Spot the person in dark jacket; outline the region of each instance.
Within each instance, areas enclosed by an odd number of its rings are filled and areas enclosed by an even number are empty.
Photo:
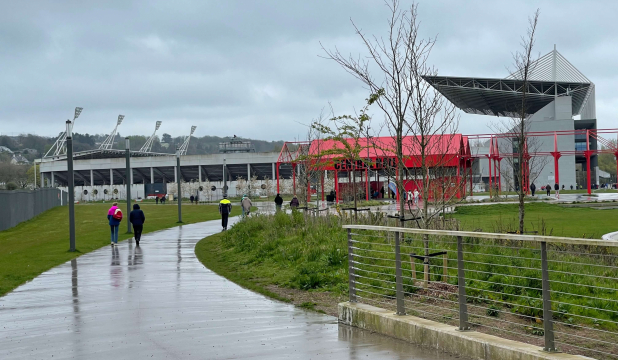
[[[117,202],[114,202],[108,212],[107,218],[108,218],[109,225],[111,229],[111,246],[117,245],[118,239],[119,226],[122,219],[122,214],[121,210],[117,207]],[[120,219],[114,218],[115,213],[116,214],[120,215]]]
[[[143,225],[145,221],[145,216],[143,212],[138,204],[134,204],[133,209],[130,214],[129,220],[132,224],[134,229],[134,235],[137,247],[139,245],[143,229]]]
[[[548,197],[550,196],[551,188],[551,187],[548,183],[545,187],[546,192]]]
[[[281,197],[279,193],[278,192],[274,200],[274,201],[276,205],[276,210],[279,211],[281,210],[283,202],[283,198]]]
[[[533,182],[530,186],[531,194],[533,196],[535,196],[536,187],[534,183]]]
[[[229,214],[231,213],[232,207],[231,203],[227,198],[227,196],[224,196],[222,200],[220,201],[219,206],[219,211],[222,217],[222,227],[224,231],[227,230],[228,220]]]
[[[554,187],[555,193],[555,197],[558,198],[559,198],[559,193],[560,187],[558,183],[555,183]]]
[[[190,199],[191,204],[193,204],[193,203],[195,199],[193,195],[192,196],[191,194]]]
[[[293,209],[294,209],[298,208],[300,204],[298,199],[296,195],[294,195],[293,198],[290,203],[290,207]]]

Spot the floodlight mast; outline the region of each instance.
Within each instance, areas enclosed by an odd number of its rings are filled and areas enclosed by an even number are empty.
[[[56,141],[48,151],[44,157],[49,157],[51,152],[53,156],[58,156],[66,153],[66,146],[67,130],[61,134]],[[69,124],[71,133],[73,128],[73,127],[77,119],[81,113],[83,109],[82,107],[76,107],[75,109],[73,121]]]
[[[142,153],[146,153],[150,152],[156,137],[156,133],[157,131],[160,127],[162,123],[162,121],[157,121],[156,124],[155,129],[152,135],[151,136],[142,147],[142,148],[138,151]]]
[[[117,133],[117,129],[118,127],[122,122],[124,118],[124,115],[120,115],[119,114],[117,123],[114,129],[110,134],[100,146],[99,149],[102,150],[107,150],[112,149],[115,137],[116,137]]]
[[[191,129],[190,134],[185,140],[179,149],[180,153],[180,155],[186,155],[187,152],[190,139],[194,132],[196,128],[196,126],[192,126]]]

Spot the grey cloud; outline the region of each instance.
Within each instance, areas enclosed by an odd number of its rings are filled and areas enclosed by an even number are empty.
[[[165,121],[160,131],[178,135],[186,134],[191,125],[198,125],[197,135],[228,135],[234,133],[262,139],[292,139],[305,133],[305,126],[330,102],[338,113],[348,113],[361,106],[367,94],[362,84],[332,62],[324,59],[320,44],[355,54],[366,54],[350,23],[350,17],[367,34],[385,35],[387,10],[380,0],[346,1],[141,1],[117,0],[97,3],[78,1],[4,1],[0,15],[0,133],[31,132],[50,136],[58,133],[75,106],[84,106],[84,112],[75,130],[80,132],[107,133],[112,128],[119,112],[127,116],[120,130],[122,134],[145,134],[151,132],[156,120]],[[612,87],[618,74],[614,67],[616,55],[614,21],[617,6],[614,2],[544,1],[421,1],[419,8],[423,36],[439,35],[431,60],[443,75],[505,77],[520,38],[525,31],[528,17],[538,6],[542,9],[536,47],[540,55],[550,51],[553,45],[596,84],[599,127],[612,127],[612,117],[618,103]],[[494,118],[461,114],[460,131],[464,133],[485,133]],[[383,117],[376,109],[371,109],[377,122]]]

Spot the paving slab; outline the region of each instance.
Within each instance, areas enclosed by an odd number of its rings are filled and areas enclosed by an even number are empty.
[[[337,318],[296,308],[291,305],[275,301],[240,287],[205,268],[195,257],[194,247],[199,240],[220,230],[220,221],[211,221],[171,229],[145,235],[139,248],[127,240],[116,247],[106,247],[90,253],[48,271],[0,299],[0,359],[288,359],[411,359],[434,360],[456,358],[450,355],[412,345],[405,342],[344,325],[338,325]]]

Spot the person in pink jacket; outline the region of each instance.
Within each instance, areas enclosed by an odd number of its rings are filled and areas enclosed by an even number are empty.
[[[108,211],[108,215],[107,216],[111,230],[111,246],[117,245],[118,240],[118,236],[119,226],[122,219],[122,212],[118,207],[115,201],[112,206]]]

